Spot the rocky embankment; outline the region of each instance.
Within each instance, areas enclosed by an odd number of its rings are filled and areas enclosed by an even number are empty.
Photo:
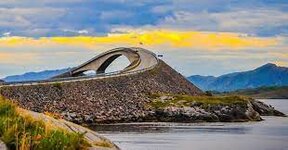
[[[123,122],[130,122],[147,115],[148,113],[145,108],[146,104],[151,101],[148,96],[151,93],[165,93],[176,94],[197,95],[201,95],[204,93],[192,84],[184,77],[169,66],[164,62],[160,60],[158,65],[154,69],[141,73],[125,76],[114,77],[103,79],[94,79],[86,81],[63,82],[42,84],[21,86],[5,86],[0,88],[0,94],[7,98],[12,100],[17,103],[20,107],[37,112],[48,112],[60,114],[67,120],[77,123],[100,123]]]
[[[179,96],[163,95],[165,96],[160,96],[154,99],[152,103],[149,104],[150,114],[142,119],[146,121],[153,121],[176,122],[223,122],[258,121],[262,120],[261,115],[280,116],[284,116],[286,115],[276,110],[271,106],[269,106],[262,102],[252,99],[248,98],[244,98],[236,96],[224,97],[205,97]]]
[[[55,114],[59,114],[66,120],[79,124],[84,123],[89,124],[102,123],[152,121],[167,121],[186,122],[209,121],[238,121],[261,120],[260,115],[281,115],[281,113],[277,113],[270,107],[262,103],[231,96],[228,98],[210,97],[204,96],[204,93],[191,83],[184,77],[169,66],[164,62],[160,60],[159,64],[153,69],[142,73],[125,76],[114,77],[103,79],[94,79],[87,81],[62,82],[31,85],[19,86],[2,86],[0,89],[0,94],[7,98],[12,100],[23,108],[37,112],[49,112]],[[163,94],[158,97],[150,96],[156,93]],[[170,93],[166,97],[163,93]]]

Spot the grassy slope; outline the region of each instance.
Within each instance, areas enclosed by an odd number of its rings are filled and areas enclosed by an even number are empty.
[[[75,133],[67,132],[66,130],[58,128],[38,120],[33,119],[29,116],[24,115],[24,113],[14,104],[4,98],[0,97],[0,139],[6,144],[9,149],[29,150],[32,149],[38,150],[45,149],[58,150],[66,149],[70,150],[79,149],[85,149],[90,146],[84,139],[83,135]]]
[[[228,93],[224,93],[226,94],[231,95],[243,95],[250,96],[254,98],[273,98],[278,99],[276,98],[283,99],[288,99],[288,86],[285,86],[281,87],[262,87],[254,89],[250,89],[240,90]]]
[[[201,105],[202,107],[206,107],[209,105],[232,105],[237,104],[242,105],[246,105],[249,99],[249,98],[242,97],[238,96],[198,96],[178,95],[171,95],[171,99],[168,98],[168,100],[162,101],[161,99],[161,95],[153,95],[150,97],[154,99],[154,101],[149,105],[155,108],[164,108],[170,106],[176,106],[180,107],[182,106]]]

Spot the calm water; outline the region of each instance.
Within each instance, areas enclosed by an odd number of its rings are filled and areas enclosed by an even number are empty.
[[[237,123],[198,123],[194,124],[168,123],[152,123],[130,124],[105,125],[95,129],[103,135],[107,137],[117,144],[122,150],[288,150],[288,118],[278,117],[263,117],[266,121],[259,122]],[[288,100],[262,100],[266,103],[270,104],[279,110],[287,114],[288,114]]]

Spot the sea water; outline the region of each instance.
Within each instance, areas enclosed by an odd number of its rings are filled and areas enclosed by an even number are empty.
[[[123,150],[288,150],[288,117],[263,117],[264,121],[258,122],[232,123],[156,123],[140,123],[118,124],[98,126],[94,127],[95,130],[106,137],[110,139]],[[273,99],[274,100],[265,99],[264,102],[273,106],[277,109],[287,114],[288,114],[288,99],[277,100]]]

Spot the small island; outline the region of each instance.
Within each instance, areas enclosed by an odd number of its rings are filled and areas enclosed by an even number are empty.
[[[144,119],[155,121],[185,122],[232,122],[255,121],[262,121],[261,115],[268,116],[285,116],[285,114],[275,109],[271,106],[265,104],[259,101],[248,97],[234,96],[199,96],[177,95],[168,95],[155,94],[150,97],[154,100],[146,106],[151,110],[149,117]]]

